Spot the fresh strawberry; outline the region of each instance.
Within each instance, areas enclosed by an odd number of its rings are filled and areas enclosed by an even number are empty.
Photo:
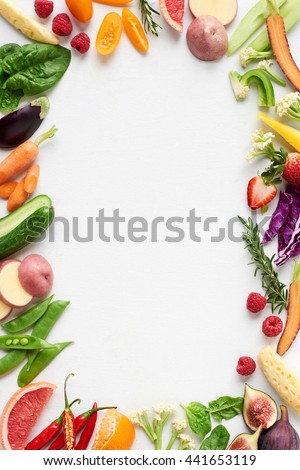
[[[283,177],[288,183],[297,188],[300,189],[300,154],[295,152],[296,153],[289,153],[286,159],[284,170],[282,175]]]
[[[248,184],[247,190],[247,194],[248,206],[252,209],[257,209],[262,207],[266,205],[276,196],[277,190],[276,186],[272,184],[266,185],[263,180],[260,176],[256,176],[251,179]]]

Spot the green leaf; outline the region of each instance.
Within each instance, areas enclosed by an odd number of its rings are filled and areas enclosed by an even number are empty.
[[[211,433],[202,443],[200,447],[200,450],[224,450],[227,448],[230,436],[230,435],[226,428],[222,425],[218,425],[213,429]]]
[[[209,411],[205,406],[197,402],[192,402],[186,407],[184,407],[188,421],[190,427],[193,432],[198,435],[201,440],[210,432],[211,428],[211,421]]]
[[[63,47],[46,44],[29,44],[22,46],[20,50],[6,56],[3,61],[2,66],[4,71],[9,77],[2,87],[9,90],[23,90],[24,94],[30,96],[41,93],[54,86],[66,71],[70,63],[71,58],[71,54],[70,50]]]
[[[20,49],[19,45],[13,43],[9,43],[0,47],[0,86],[2,86],[5,82],[7,80],[8,76],[4,71],[2,67],[2,63],[4,58],[10,54],[16,52]]]
[[[23,93],[22,90],[14,90],[16,91],[6,90],[0,88],[0,110],[5,111],[12,111],[17,108],[21,98],[23,97]]]
[[[208,408],[212,416],[216,421],[221,422],[223,419],[228,420],[242,413],[243,403],[243,398],[241,397],[234,398],[229,396],[222,396],[217,399],[208,403]]]

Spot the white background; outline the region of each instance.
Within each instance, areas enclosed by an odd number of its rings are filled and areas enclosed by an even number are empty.
[[[139,215],[150,221],[155,217],[187,216],[194,207],[199,217],[219,217],[219,225],[225,227],[229,219],[237,215],[249,216],[245,195],[247,182],[263,165],[246,163],[244,156],[250,147],[251,134],[260,124],[257,120],[257,97],[255,86],[245,103],[236,103],[229,83],[228,72],[233,69],[240,70],[238,55],[212,63],[201,62],[189,53],[184,35],[192,17],[186,4],[183,34],[176,33],[160,18],[163,29],[157,38],[149,35],[150,49],[145,56],[136,51],[124,32],[117,50],[109,57],[99,57],[94,46],[95,35],[105,14],[117,8],[94,3],[94,17],[88,26],[74,23],[74,34],[83,29],[91,36],[91,50],[83,57],[72,50],[72,62],[65,76],[49,94],[51,109],[39,132],[44,132],[55,123],[60,131],[40,149],[41,176],[38,193],[45,193],[52,197],[57,217],[78,217],[82,236],[86,233],[87,216],[95,218],[102,207],[109,216],[116,207],[126,219]],[[65,350],[37,379],[54,382],[58,388],[35,429],[34,435],[62,412],[63,406],[63,380],[69,372],[75,373],[68,386],[70,400],[80,395],[82,402],[77,412],[90,408],[95,400],[101,405],[117,405],[120,411],[128,414],[141,407],[151,407],[161,401],[177,404],[198,401],[204,404],[222,395],[242,396],[245,380],[236,374],[235,368],[239,356],[248,355],[254,357],[267,343],[276,347],[277,340],[269,341],[261,332],[262,320],[270,314],[269,307],[255,319],[244,308],[249,291],[261,291],[260,279],[253,279],[253,266],[247,266],[249,258],[241,243],[233,243],[226,238],[222,243],[212,243],[200,224],[201,243],[192,242],[188,237],[180,243],[165,243],[166,230],[161,226],[159,243],[103,242],[98,239],[96,228],[94,241],[89,243],[64,242],[61,226],[57,225],[55,243],[44,242],[21,252],[19,258],[36,251],[48,258],[55,272],[55,298],[70,299],[71,305],[49,335],[49,341],[74,340],[74,345]],[[17,389],[17,370],[0,381],[0,409]],[[1,43],[16,42],[21,44],[30,42],[1,19]],[[262,389],[281,403],[258,369],[247,381],[252,387]],[[300,371],[298,339],[285,357],[292,367]],[[233,438],[237,433],[247,431],[240,416],[226,424]],[[239,1],[239,15],[228,29],[229,35],[254,1]],[[134,449],[151,449],[151,444],[138,429]],[[283,281],[290,283],[293,266],[292,261],[279,271]],[[299,33],[297,29],[288,37],[297,60]],[[32,0],[19,0],[19,4],[34,16]],[[55,13],[67,11],[63,1],[55,0]],[[291,411],[291,421],[300,432],[299,419]],[[276,86],[277,99],[289,92]],[[276,249],[276,241],[267,251],[271,255]],[[135,0],[128,6],[138,13]],[[5,203],[1,204],[1,214],[6,215]],[[68,38],[60,44],[70,46]]]

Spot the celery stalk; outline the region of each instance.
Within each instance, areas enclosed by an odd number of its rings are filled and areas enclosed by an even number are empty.
[[[265,23],[266,19],[269,14],[269,10],[266,0],[259,0],[248,12],[241,21],[232,35],[230,39],[228,48],[227,55],[231,55],[239,49],[260,27]],[[278,0],[277,2],[279,7],[283,5],[287,0]]]
[[[280,9],[280,13],[284,20],[286,32],[290,31],[294,26],[300,19],[300,9],[299,0],[288,0]],[[270,51],[270,44],[268,34],[266,29],[264,29],[247,47],[259,52]]]

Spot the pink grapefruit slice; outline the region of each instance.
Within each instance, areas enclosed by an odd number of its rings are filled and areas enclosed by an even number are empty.
[[[163,17],[168,24],[174,29],[179,32],[183,32],[183,26],[184,4],[184,0],[159,0],[160,9]]]
[[[7,403],[2,413],[0,425],[0,439],[3,450],[20,450],[25,449],[27,442],[29,436],[38,419],[42,413],[44,408],[50,399],[57,385],[47,382],[40,382],[30,384],[20,389],[14,393]]]

